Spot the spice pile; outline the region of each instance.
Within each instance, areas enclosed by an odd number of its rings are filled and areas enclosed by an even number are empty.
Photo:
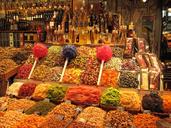
[[[64,128],[67,123],[72,120],[72,119],[76,114],[76,108],[78,108],[74,105],[66,103],[61,103],[61,104],[57,106],[47,115],[45,120],[40,127],[43,128]]]
[[[82,70],[74,68],[69,68],[71,69],[66,69],[63,79],[64,84],[65,83],[76,84],[80,84],[81,83],[80,76],[81,76]]]
[[[30,64],[25,64],[23,65],[19,68],[18,73],[16,77],[16,78],[23,79],[27,79],[32,68],[32,65]]]
[[[104,120],[106,113],[105,111],[99,108],[95,107],[88,107],[84,109],[82,113],[81,111],[81,115],[80,113],[77,118],[73,123],[74,124],[71,124],[70,128],[103,128],[104,122]]]
[[[8,112],[10,110],[22,112],[28,109],[37,103],[33,102],[35,101],[24,99],[18,99],[20,100],[15,100],[9,103],[7,108]]]
[[[17,68],[17,65],[13,60],[9,59],[4,59],[0,61],[0,74],[3,74],[15,68],[16,66]]]
[[[109,69],[116,69],[118,72],[120,70],[122,62],[122,59],[113,57],[107,62],[106,61],[104,68]]]
[[[98,104],[100,99],[101,91],[101,90],[95,87],[83,86],[73,86],[75,87],[70,87],[67,92],[65,98],[65,99],[70,100],[74,103],[79,104],[91,105],[92,104]]]
[[[139,84],[139,82],[135,73],[129,72],[121,72],[119,80],[119,86],[125,88],[137,88]]]
[[[47,94],[50,86],[52,85],[47,83],[41,83],[43,84],[38,84],[35,89],[33,95],[32,93],[32,98],[36,100],[41,100],[47,97],[48,94]]]
[[[53,84],[53,85],[49,87],[48,92],[48,97],[50,100],[51,101],[57,103],[62,101],[65,96],[66,90],[67,92],[68,87],[57,84]]]
[[[164,94],[161,96],[163,100],[163,108],[164,112],[166,112],[171,113],[171,95],[169,94]]]
[[[50,102],[46,101],[40,101],[36,103],[36,104],[25,111],[26,114],[35,114],[42,115],[43,116],[48,114],[48,112],[50,112],[56,105]]]
[[[83,84],[90,85],[96,85],[97,83],[99,71],[99,67],[100,63],[95,59],[91,59],[93,58],[89,59],[87,64],[86,65],[86,69],[85,70],[81,75],[81,80]]]
[[[121,101],[120,99],[121,106],[125,108],[127,110],[140,111],[141,107],[141,101],[139,96],[137,92],[131,91],[120,91],[121,97]]]
[[[156,123],[159,119],[158,117],[153,116],[149,114],[137,114],[139,115],[135,115],[133,121],[134,126],[138,128],[157,128]]]
[[[35,80],[45,81],[49,81],[51,79],[49,77],[52,72],[51,68],[45,65],[41,65],[37,67],[36,66],[35,70],[34,70],[31,78]]]
[[[22,120],[16,123],[13,127],[14,128],[36,128],[40,127],[40,126],[45,119],[44,117],[36,115],[30,115],[28,116]]]
[[[120,103],[120,94],[118,90],[111,87],[112,88],[107,88],[103,93],[100,100],[100,104],[106,107],[115,107],[119,105]]]
[[[115,128],[128,128],[133,126],[133,116],[127,112],[125,111],[113,110],[115,111],[111,111],[107,113],[105,121],[105,128],[110,128],[108,127],[112,128],[110,127]]]
[[[103,86],[108,86],[117,87],[118,85],[118,73],[119,75],[118,71],[117,71],[114,69],[104,69],[102,73],[102,77],[101,84]]]
[[[162,99],[157,93],[153,92],[152,93],[144,95],[142,101],[142,106],[144,110],[149,110],[153,112],[163,112],[163,100]]]
[[[18,94],[19,97],[30,97],[33,93],[36,87],[36,84],[34,83],[24,83],[20,88]]]

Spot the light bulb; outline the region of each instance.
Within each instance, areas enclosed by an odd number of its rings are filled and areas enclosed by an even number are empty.
[[[148,1],[146,0],[142,0],[144,3]]]

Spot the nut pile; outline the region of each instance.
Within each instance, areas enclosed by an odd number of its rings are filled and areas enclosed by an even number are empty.
[[[16,78],[23,79],[27,79],[32,68],[32,65],[30,64],[25,64],[23,65],[19,68],[18,73],[16,77]]]
[[[135,127],[140,128],[157,128],[156,123],[159,119],[159,118],[149,114],[137,114],[139,115],[135,115],[133,119],[133,123]]]
[[[35,70],[34,70],[31,78],[35,80],[46,81],[50,81],[51,77],[50,79],[49,77],[52,72],[51,68],[45,65],[41,65],[37,67],[36,66]]]
[[[119,85],[120,87],[129,88],[137,88],[139,84],[139,82],[135,73],[129,72],[121,72],[119,80]]]
[[[65,96],[66,90],[67,92],[68,87],[57,84],[53,84],[53,85],[49,87],[48,92],[48,99],[50,99],[50,101],[57,103],[61,101],[62,101]]]
[[[118,71],[117,71],[114,69],[104,69],[102,73],[101,84],[103,86],[108,86],[117,87],[118,83],[118,75],[119,75]]]
[[[45,83],[41,83],[43,84],[38,84],[35,89],[33,95],[32,93],[32,98],[36,100],[41,100],[47,97],[49,88],[51,85],[52,84]]]
[[[22,120],[27,117],[27,116],[20,112],[14,111],[8,111],[6,112],[5,112],[4,116],[0,117],[0,127],[3,128],[13,128],[13,127],[16,123],[21,121]]]
[[[106,107],[114,107],[119,105],[120,103],[120,94],[118,90],[113,88],[112,86],[111,88],[107,88],[103,93],[100,99],[100,104]]]
[[[74,105],[67,103],[61,103],[61,104],[57,106],[47,115],[45,120],[40,127],[41,128],[64,128],[67,123],[72,119],[72,116],[73,118],[75,114],[76,116],[76,108],[78,108]]]
[[[76,84],[80,84],[81,82],[80,78],[81,74],[83,71],[77,68],[69,68],[71,69],[66,69],[63,79],[64,84],[65,83]]]
[[[105,128],[112,128],[110,127],[115,128],[128,128],[133,126],[133,116],[127,112],[125,111],[113,110],[115,111],[109,111],[106,116],[105,123]]]
[[[22,120],[16,123],[13,128],[36,128],[40,127],[40,126],[45,119],[44,117],[36,115],[30,115],[28,116]]]
[[[79,104],[91,105],[92,104],[98,104],[100,99],[101,91],[99,88],[88,86],[73,86],[75,87],[70,87],[67,92],[65,98],[65,99],[70,100],[74,103]]]
[[[121,97],[120,103],[122,107],[123,107],[127,110],[129,110],[140,111],[141,107],[141,101],[139,96],[137,92],[131,91],[120,91]]]
[[[16,67],[17,67],[17,65],[13,60],[9,59],[4,59],[0,61],[0,74],[3,74],[11,70]]]
[[[18,99],[20,100],[15,100],[13,101],[9,104],[8,105],[7,110],[10,110],[22,112],[28,109],[34,105],[35,105],[35,102],[31,100],[23,99]]]
[[[19,97],[30,97],[33,93],[36,87],[36,84],[34,83],[24,83],[20,88],[18,94]]]
[[[81,111],[81,115],[80,113],[77,118],[73,123],[74,124],[71,124],[70,128],[103,128],[104,122],[104,120],[106,113],[105,111],[99,108],[95,107],[88,107],[84,109],[82,113]]]
[[[109,69],[117,69],[115,70],[119,71],[122,63],[122,59],[113,57],[107,62],[106,61],[104,68]]]
[[[83,84],[90,85],[96,85],[97,83],[99,71],[100,65],[100,63],[95,59],[90,58],[88,61],[88,63],[86,65],[86,69],[85,70],[81,75],[81,81]]]

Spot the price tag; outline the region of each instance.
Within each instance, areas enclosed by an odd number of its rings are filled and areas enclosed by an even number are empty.
[[[69,104],[71,104],[71,101],[69,100],[64,101]]]

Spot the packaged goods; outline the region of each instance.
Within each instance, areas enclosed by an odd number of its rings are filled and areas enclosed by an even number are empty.
[[[28,109],[37,103],[33,102],[35,101],[24,99],[20,99],[18,100],[14,100],[9,103],[7,108],[8,112],[9,110],[22,112]]]
[[[150,94],[147,94],[143,96],[142,102],[142,106],[144,110],[149,110],[153,112],[163,112],[163,101],[161,97],[155,92],[151,92]]]
[[[119,86],[125,88],[137,88],[139,84],[138,77],[137,79],[137,74],[132,72],[121,72],[119,80]]]
[[[36,100],[41,100],[47,97],[49,88],[51,85],[52,84],[45,83],[41,83],[43,84],[38,84],[35,89],[33,95],[32,93],[32,98]]]
[[[139,115],[135,115],[133,119],[133,123],[135,127],[140,128],[157,128],[156,122],[160,119],[159,118],[149,114],[137,114]]]
[[[120,103],[120,94],[118,90],[113,88],[114,87],[109,87],[111,88],[108,88],[103,92],[101,97],[100,100],[100,104],[106,107],[115,107],[119,105]]]
[[[47,96],[49,100],[50,98],[50,101],[54,102],[58,102],[62,101],[65,96],[66,90],[67,92],[68,87],[57,84],[53,84],[53,85],[49,87],[48,92],[48,96]]]
[[[20,88],[18,94],[19,97],[29,97],[33,94],[36,87],[36,84],[35,83],[27,82],[29,83],[24,83]]]
[[[22,82],[16,82],[12,84],[12,86],[11,84],[7,90],[7,95],[19,96],[18,95],[19,91],[21,87],[24,83]]]
[[[81,81],[80,77],[83,71],[77,68],[69,68],[71,69],[66,69],[63,79],[64,84],[65,83],[76,84],[80,84],[81,82]]]
[[[142,68],[147,68],[147,65],[144,59],[142,54],[136,54],[135,56],[139,66]]]
[[[99,88],[86,86],[73,86],[75,87],[70,87],[67,92],[65,98],[66,99],[72,101],[73,103],[80,104],[90,105],[93,104],[98,104],[100,99],[101,91]]]
[[[105,120],[105,124],[104,127],[107,128],[111,127],[114,128],[128,128],[133,126],[133,116],[127,112],[125,111],[113,110],[115,111],[109,111],[106,116]]]
[[[68,122],[74,119],[73,118],[77,113],[77,107],[74,105],[67,103],[61,103],[61,104],[57,106],[50,112],[49,113],[46,117],[45,120],[40,127],[41,128],[63,128],[68,124],[66,123],[70,123]]]
[[[28,114],[35,114],[42,115],[43,116],[48,114],[48,112],[50,112],[56,105],[50,102],[46,101],[40,101],[38,102],[34,105],[26,110],[25,113]]]
[[[106,113],[105,111],[99,108],[95,107],[88,107],[84,109],[81,113],[81,114],[78,115],[77,119],[73,122],[69,128],[103,128],[104,122],[104,120]]]
[[[120,105],[126,109],[127,110],[136,111],[140,111],[141,107],[141,102],[140,97],[137,92],[128,90],[122,91],[121,89],[120,93],[121,97],[120,95]]]

